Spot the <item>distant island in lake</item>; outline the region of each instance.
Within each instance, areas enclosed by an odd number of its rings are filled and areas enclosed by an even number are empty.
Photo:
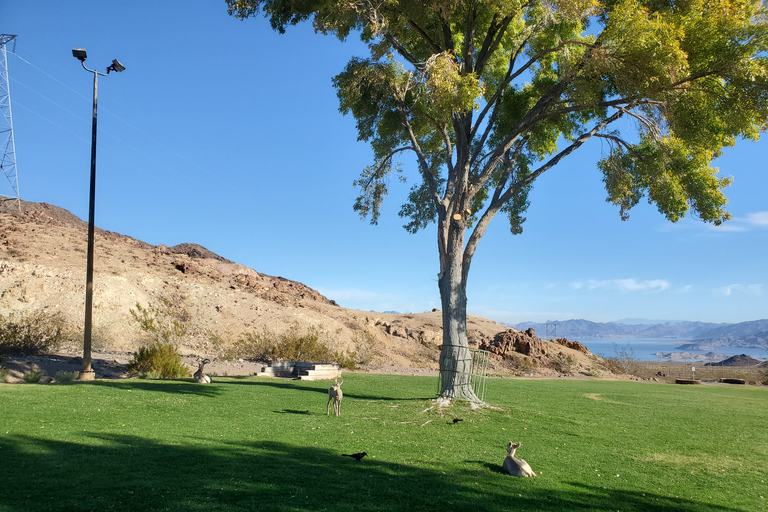
[[[633,323],[613,322],[602,323],[579,319],[562,321],[538,322],[524,322],[508,325],[517,330],[534,329],[539,337],[547,339],[564,337],[569,339],[626,338],[683,339],[690,340],[676,348],[682,350],[710,351],[720,347],[768,348],[768,319],[743,322],[734,324],[680,321],[657,323],[645,323],[640,320],[633,320]]]

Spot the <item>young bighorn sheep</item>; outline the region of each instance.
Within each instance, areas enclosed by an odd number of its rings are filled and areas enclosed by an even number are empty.
[[[330,407],[331,402],[333,402],[333,408],[336,416],[340,416],[340,405],[343,395],[341,388],[343,381],[340,383],[335,379],[334,385],[330,387],[328,392],[329,396],[327,404],[327,415],[329,415]]]
[[[536,476],[526,461],[518,458],[514,457],[515,452],[521,445],[521,443],[514,443],[510,442],[507,447],[508,451],[508,455],[504,461],[502,467],[513,476],[525,477]]]
[[[204,368],[205,364],[209,363],[211,361],[207,358],[200,361],[198,370],[194,374],[194,379],[196,383],[206,384],[211,382],[211,377],[204,373]]]

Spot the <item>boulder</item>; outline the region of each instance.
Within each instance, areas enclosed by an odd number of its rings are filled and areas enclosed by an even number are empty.
[[[591,355],[591,351],[587,347],[581,343],[577,341],[568,340],[567,338],[559,338],[553,340],[554,342],[571,349],[576,350],[583,353],[587,355]]]
[[[489,351],[498,358],[502,358],[511,352],[516,352],[534,358],[539,358],[547,356],[549,352],[547,342],[536,337],[534,329],[530,328],[525,331],[518,331],[511,329],[498,333],[493,339],[488,342],[484,341],[480,343],[480,349]]]

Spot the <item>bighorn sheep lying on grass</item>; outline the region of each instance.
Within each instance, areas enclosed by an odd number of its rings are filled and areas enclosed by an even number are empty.
[[[521,445],[521,443],[514,443],[510,442],[507,447],[508,451],[508,455],[504,461],[502,466],[510,475],[523,477],[536,476],[526,461],[518,458],[514,457],[515,452]]]
[[[194,379],[196,383],[206,384],[211,382],[211,377],[204,373],[204,368],[205,364],[209,363],[211,361],[208,359],[202,359],[199,364],[199,368],[194,374]]]
[[[333,401],[333,408],[336,416],[340,416],[340,404],[343,397],[341,386],[344,382],[339,383],[338,380],[335,380],[334,385],[330,387],[328,392],[329,396],[327,404],[327,415],[329,414],[331,401]]]

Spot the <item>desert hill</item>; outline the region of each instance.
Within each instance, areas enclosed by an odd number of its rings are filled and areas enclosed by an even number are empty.
[[[441,313],[437,311],[408,315],[377,313],[346,309],[302,283],[264,274],[215,254],[192,242],[171,247],[151,245],[128,236],[97,229],[95,234],[93,317],[93,351],[132,352],[142,344],[142,334],[129,311],[137,305],[166,307],[188,323],[188,334],[181,346],[182,353],[221,359],[230,345],[248,333],[281,333],[291,329],[318,329],[337,351],[356,351],[364,369],[379,371],[390,369],[437,370],[440,345],[442,341]],[[61,314],[68,324],[82,332],[84,309],[87,224],[66,210],[44,203],[22,202],[22,211],[0,210],[0,315],[36,310]],[[487,344],[507,327],[482,317],[470,315],[468,319],[469,338],[474,345]],[[573,372],[598,366],[597,359],[587,352],[558,345],[549,352],[571,355],[576,362]],[[537,371],[551,374],[549,361],[540,358]],[[494,359],[492,371],[503,372],[508,369],[498,357]]]

